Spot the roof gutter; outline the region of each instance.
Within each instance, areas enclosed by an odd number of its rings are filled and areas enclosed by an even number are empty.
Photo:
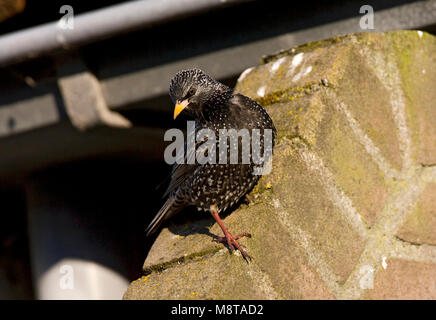
[[[74,18],[74,29],[64,29],[59,22],[53,22],[8,34],[0,37],[0,67],[33,58],[60,49],[67,49],[135,30],[149,27],[196,14],[206,11],[220,8],[244,2],[248,0],[136,0],[81,14]]]

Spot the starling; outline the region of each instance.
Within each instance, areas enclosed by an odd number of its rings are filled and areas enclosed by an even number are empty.
[[[240,152],[237,163],[230,163],[230,145],[226,143],[220,150],[220,129],[246,129],[250,131],[257,128],[260,133],[260,150],[264,154],[265,129],[269,129],[271,150],[274,143],[276,130],[271,119],[263,107],[246,96],[234,93],[231,88],[213,79],[198,68],[178,72],[171,81],[169,91],[171,99],[175,103],[174,120],[180,113],[194,121],[196,131],[202,129],[209,129],[216,133],[216,153],[221,158],[225,152],[228,160],[225,164],[220,162],[200,164],[186,161],[181,164],[174,164],[170,177],[170,182],[164,197],[168,196],[165,203],[146,229],[147,235],[156,231],[161,223],[187,206],[194,205],[200,210],[209,211],[224,233],[224,237],[217,237],[217,241],[226,243],[232,253],[236,247],[241,253],[247,262],[249,257],[236,240],[242,237],[252,237],[248,232],[233,236],[224,225],[218,214],[236,203],[252,189],[260,178],[260,174],[255,174],[254,168],[260,163],[254,163],[252,159],[247,163],[242,161]],[[237,139],[237,147],[239,152],[242,147],[243,139]],[[253,149],[253,137],[249,136],[250,149]],[[184,153],[185,160],[190,156],[188,150]],[[269,160],[264,157],[263,162]]]

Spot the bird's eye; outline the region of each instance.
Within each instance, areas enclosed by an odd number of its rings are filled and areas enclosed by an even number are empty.
[[[191,87],[188,92],[188,96],[193,96],[196,92],[195,88]]]

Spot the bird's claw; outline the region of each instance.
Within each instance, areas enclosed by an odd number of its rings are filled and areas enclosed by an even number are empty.
[[[231,234],[229,234],[225,236],[215,238],[214,241],[222,243],[226,242],[231,253],[235,252],[235,246],[237,250],[239,250],[243,257],[247,262],[252,259],[245,251],[236,240],[241,239],[239,238],[246,237],[251,238],[251,234],[249,233],[242,233],[233,237]]]
[[[253,236],[249,233],[244,232],[244,233],[239,234],[235,236],[230,235],[229,239],[226,238],[228,237],[223,236],[219,236],[214,239],[214,241],[222,243],[226,242],[229,243],[230,239],[236,240],[241,239],[239,238],[246,237],[250,238]]]

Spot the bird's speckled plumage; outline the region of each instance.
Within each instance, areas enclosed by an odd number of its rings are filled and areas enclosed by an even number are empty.
[[[170,96],[174,103],[189,99],[189,106],[181,112],[190,120],[195,120],[196,131],[205,128],[213,130],[216,134],[217,156],[217,164],[175,164],[171,174],[171,179],[166,194],[169,198],[146,230],[148,234],[154,232],[162,222],[188,205],[193,205],[200,209],[209,211],[212,205],[216,205],[219,211],[225,210],[234,204],[243,196],[253,188],[261,176],[253,174],[254,167],[260,166],[251,162],[243,165],[240,160],[237,164],[219,164],[220,153],[226,152],[229,160],[229,149],[219,150],[219,129],[272,129],[273,135],[273,146],[276,131],[271,119],[263,107],[249,98],[240,94],[234,94],[233,90],[213,79],[198,69],[180,71],[171,81],[169,90]],[[263,137],[261,133],[260,146],[263,155]],[[242,148],[242,141],[239,139],[239,155]],[[190,156],[185,154],[185,158]]]

